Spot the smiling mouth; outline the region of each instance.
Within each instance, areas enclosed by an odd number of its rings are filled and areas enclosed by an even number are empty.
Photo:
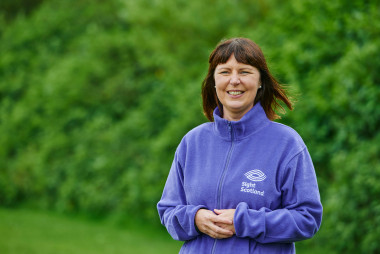
[[[239,95],[245,93],[242,91],[227,91],[228,94],[233,95]]]

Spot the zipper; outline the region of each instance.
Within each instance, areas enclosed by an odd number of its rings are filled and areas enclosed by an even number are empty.
[[[225,176],[229,165],[230,160],[234,146],[234,139],[233,128],[230,121],[229,123],[228,121],[228,127],[231,139],[231,144],[228,152],[227,157],[226,163],[222,173],[219,183],[217,195],[217,209],[221,209],[221,193],[224,181]],[[212,252],[210,253],[214,254],[215,253],[216,245],[218,239],[215,239],[214,242],[212,250]]]

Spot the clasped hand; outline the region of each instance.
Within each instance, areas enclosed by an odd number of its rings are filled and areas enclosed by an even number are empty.
[[[236,209],[221,209],[223,210],[215,209],[212,211],[204,209],[199,209],[195,216],[195,223],[198,228],[201,232],[206,234],[213,238],[219,239],[228,238],[235,234],[235,230],[233,222],[234,214]]]

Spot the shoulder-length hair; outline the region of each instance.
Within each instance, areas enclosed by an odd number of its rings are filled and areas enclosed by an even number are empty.
[[[232,38],[220,42],[209,56],[209,69],[207,75],[202,84],[202,90],[203,110],[206,117],[211,121],[213,121],[213,111],[217,106],[223,117],[223,106],[217,97],[215,87],[214,73],[217,66],[220,64],[226,63],[233,53],[237,61],[241,63],[250,65],[257,68],[260,71],[261,87],[258,91],[253,103],[260,102],[267,116],[271,120],[277,119],[281,117],[274,111],[279,109],[284,111],[284,108],[280,105],[279,101],[281,101],[292,111],[292,104],[285,90],[281,84],[279,84],[269,71],[264,55],[259,46],[249,39],[245,38]]]

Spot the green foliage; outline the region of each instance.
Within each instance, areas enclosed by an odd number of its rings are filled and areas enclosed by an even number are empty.
[[[380,204],[377,197],[380,195],[380,184],[378,180],[380,177],[380,167],[379,162],[380,147],[374,144],[379,144],[380,140],[380,136],[378,133],[373,140],[360,143],[349,151],[339,151],[332,159],[332,167],[341,169],[335,173],[336,180],[333,184],[328,193],[329,199],[329,204],[327,212],[330,216],[326,224],[328,234],[324,237],[333,239],[335,234],[340,236],[340,241],[335,241],[330,243],[334,248],[342,253],[352,253],[356,252],[369,253],[377,253],[380,248],[377,240],[380,235]]]
[[[200,84],[207,70],[207,58],[213,47],[223,38],[239,36],[250,37],[262,47],[271,69],[281,82],[288,84],[297,96],[295,112],[289,112],[282,121],[294,127],[301,135],[308,146],[315,164],[325,210],[321,236],[317,238],[318,242],[341,253],[378,253],[380,246],[378,242],[380,223],[379,183],[380,169],[378,165],[379,147],[380,109],[377,105],[380,98],[380,62],[376,56],[380,54],[380,7],[378,1],[260,1],[230,0],[205,2],[200,0],[186,1],[124,1],[120,0],[100,1],[52,1],[26,1],[5,2],[0,5],[0,133],[0,205],[9,206],[26,203],[67,212],[85,212],[97,215],[115,214],[138,214],[143,218],[157,219],[155,205],[159,198],[177,145],[184,134],[190,129],[206,120],[201,111]]]
[[[0,3],[0,9],[1,13],[4,17],[4,18],[10,22],[16,17],[19,15],[29,15],[44,1],[42,0],[2,0]]]
[[[217,7],[221,12],[236,7],[228,16],[231,20],[239,10],[234,2],[205,6],[199,2],[179,2],[174,5],[165,1],[154,1],[150,9],[144,3],[111,1],[88,5],[89,1],[45,2],[31,17],[20,16],[3,32],[1,50],[6,53],[0,57],[1,74],[2,118],[1,131],[9,134],[1,138],[0,158],[5,162],[0,179],[0,203],[10,205],[29,200],[37,201],[41,206],[54,208],[65,211],[85,211],[102,214],[117,210],[143,214],[156,218],[155,203],[159,198],[175,148],[186,131],[205,120],[200,111],[199,85],[207,67],[207,56],[211,47],[222,37],[224,21],[214,17],[210,20],[204,12],[204,21],[209,25],[209,29],[203,28],[192,14],[212,10]],[[204,40],[191,40],[201,33],[205,36]],[[242,21],[251,22],[247,16]]]
[[[268,20],[275,29],[275,35],[263,38],[264,43],[271,55],[277,57],[276,68],[284,82],[295,86],[300,96],[294,113],[290,114],[286,121],[300,132],[311,152],[319,180],[325,210],[323,224],[324,235],[318,240],[341,253],[379,253],[380,243],[376,240],[380,235],[379,227],[380,203],[378,199],[380,195],[380,185],[377,180],[380,175],[379,158],[380,152],[379,147],[380,109],[377,104],[380,98],[380,72],[380,61],[376,56],[380,54],[380,15],[378,2],[346,1],[323,2],[301,1],[292,1],[292,3],[277,11],[278,15],[273,15]],[[285,19],[279,13],[288,13],[291,18]]]

